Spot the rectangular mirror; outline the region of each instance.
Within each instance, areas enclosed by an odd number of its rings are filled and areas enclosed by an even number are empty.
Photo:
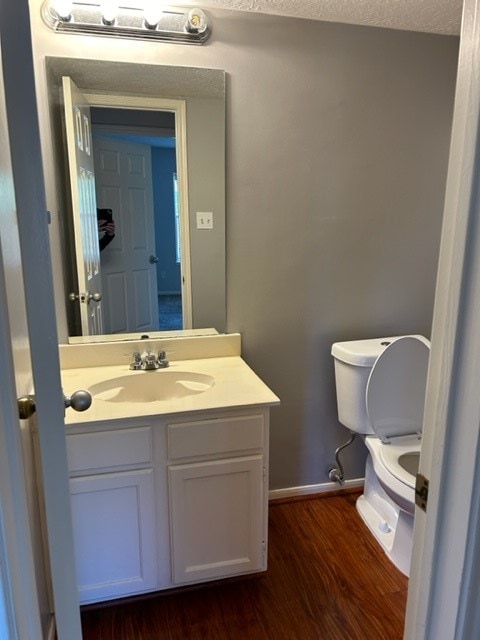
[[[62,186],[59,197],[64,215],[62,258],[66,283],[65,300],[56,304],[66,304],[70,338],[99,340],[162,332],[193,331],[212,327],[222,333],[225,329],[225,74],[220,70],[47,57],[46,64],[51,121],[55,148],[57,183]],[[69,102],[72,115],[69,153],[66,146],[65,83],[76,86],[79,93]],[[101,284],[90,284],[87,271],[95,272],[91,241],[85,241],[86,226],[96,235],[98,268]],[[108,215],[114,221],[84,220],[85,203],[92,200],[92,191],[95,195],[98,218]],[[87,148],[91,170],[71,162],[82,143]]]

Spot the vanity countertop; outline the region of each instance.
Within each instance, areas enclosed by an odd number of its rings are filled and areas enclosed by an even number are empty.
[[[252,405],[263,406],[271,406],[279,404],[279,399],[239,356],[186,360],[171,361],[169,368],[150,371],[130,371],[127,364],[91,367],[62,369],[62,383],[64,394],[69,395],[80,389],[88,390],[94,385],[116,378],[146,376],[145,382],[152,380],[151,376],[157,376],[161,386],[161,377],[165,372],[201,374],[213,377],[213,385],[204,392],[177,398],[149,402],[109,401],[94,397],[91,408],[84,412],[78,412],[68,409],[65,416],[65,423],[69,425],[142,416],[175,414],[189,412],[247,407]]]

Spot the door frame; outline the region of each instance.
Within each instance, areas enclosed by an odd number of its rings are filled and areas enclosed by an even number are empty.
[[[480,618],[478,589],[480,585],[480,568],[476,559],[480,550],[480,397],[478,386],[480,375],[480,180],[480,0],[465,0],[460,47],[456,92],[432,332],[430,365],[427,386],[422,446],[419,471],[429,480],[427,513],[416,507],[413,552],[404,637],[409,640],[466,640],[480,636]]]
[[[163,111],[174,113],[175,117],[176,156],[178,188],[180,211],[180,226],[182,251],[181,260],[182,311],[183,319],[183,329],[193,329],[192,294],[191,268],[190,231],[190,221],[188,189],[187,134],[187,109],[185,100],[158,98],[105,93],[94,93],[87,88],[82,90],[91,107],[103,107],[119,109],[125,109]]]

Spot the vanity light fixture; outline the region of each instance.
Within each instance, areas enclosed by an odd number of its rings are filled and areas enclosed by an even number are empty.
[[[173,43],[203,45],[211,35],[211,24],[205,12],[200,8],[189,9],[171,6],[165,6],[158,0],[145,0],[142,8],[137,1],[135,6],[124,6],[116,0],[46,0],[42,6],[42,17],[47,26],[58,33],[93,35],[162,41]]]
[[[186,28],[189,33],[197,34],[204,33],[207,28],[207,23],[205,13],[199,9],[195,8],[190,10],[187,17],[187,21]]]
[[[118,3],[114,0],[102,0],[100,8],[102,19],[104,25],[113,26],[115,23],[117,15],[119,8]]]
[[[156,29],[162,17],[163,13],[163,8],[158,0],[146,0],[144,10],[144,16],[145,26],[149,29]]]
[[[71,19],[71,15],[73,7],[73,3],[72,0],[52,0],[51,5],[52,9],[58,15],[59,19],[63,20],[63,21],[67,22]]]

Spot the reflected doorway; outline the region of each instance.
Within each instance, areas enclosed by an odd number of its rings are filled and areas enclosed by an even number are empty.
[[[182,309],[182,275],[181,271],[182,243],[178,190],[176,155],[175,114],[171,112],[135,110],[91,107],[97,205],[100,209],[111,208],[115,227],[115,237],[100,254],[105,314],[104,320],[106,333],[128,332],[130,327],[124,327],[124,318],[135,313],[138,324],[138,314],[152,317],[152,326],[146,326],[144,330],[176,330],[184,328]],[[141,262],[149,261],[155,268],[150,270],[151,276],[148,281],[138,279],[142,284],[135,292],[135,308],[122,313],[117,313],[122,304],[122,278],[134,283],[140,257]],[[151,314],[152,306],[156,311]]]

